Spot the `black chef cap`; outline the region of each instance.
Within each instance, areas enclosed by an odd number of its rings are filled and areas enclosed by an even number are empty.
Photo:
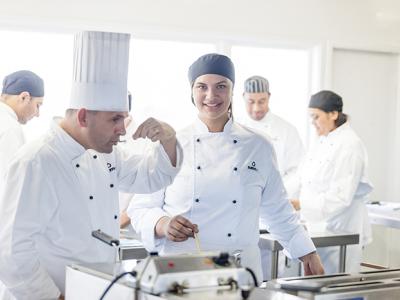
[[[224,55],[213,53],[207,54],[200,57],[191,65],[188,72],[188,76],[191,86],[193,86],[194,82],[199,76],[207,74],[214,74],[223,76],[231,80],[234,85],[235,81],[235,73],[234,66],[230,58]]]
[[[321,111],[330,112],[335,111],[342,112],[343,106],[342,98],[334,92],[326,90],[323,90],[311,96],[311,98],[309,104],[309,108],[317,108],[323,110]]]

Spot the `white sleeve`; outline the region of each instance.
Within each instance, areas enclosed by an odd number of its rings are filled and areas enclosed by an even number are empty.
[[[334,166],[328,187],[328,189],[320,193],[316,193],[313,197],[312,205],[305,207],[310,213],[323,219],[326,219],[338,215],[342,211],[348,208],[353,200],[353,199],[358,186],[359,186],[363,172],[364,162],[362,149],[351,149],[346,149],[342,150],[341,155],[336,158]],[[303,205],[307,205],[312,201],[304,201]]]
[[[61,293],[45,268],[40,261],[36,245],[36,241],[41,234],[53,208],[48,205],[47,201],[42,200],[55,198],[51,191],[42,171],[39,167],[32,162],[16,161],[11,166],[6,178],[5,189],[0,199],[0,219],[2,223],[0,230],[0,279],[7,287],[10,292],[18,299],[56,299]],[[40,194],[37,190],[40,185]]]
[[[298,168],[304,156],[305,152],[303,144],[297,131],[294,127],[289,132],[287,138],[285,142],[285,167],[282,178],[283,182],[288,194],[288,199],[294,199],[298,197],[299,182],[298,173],[297,175]]]
[[[171,184],[176,175],[180,169],[183,158],[183,151],[178,141],[177,144],[177,162],[176,167],[172,166],[171,162],[163,147],[158,142],[149,154],[145,156],[141,155],[130,154],[117,149],[118,161],[118,169],[119,189],[124,192],[142,194],[155,192]]]
[[[160,246],[164,239],[159,239],[155,237],[155,226],[159,219],[165,216],[170,216],[167,212],[163,210],[165,189],[163,189],[155,193],[146,195],[142,194],[136,194],[133,198],[128,207],[127,212],[128,215],[131,219],[131,223],[135,231],[141,235],[142,242],[148,251],[157,251],[157,247]]]
[[[289,201],[278,170],[277,171],[276,164],[271,163],[266,185],[264,188],[262,195],[260,211],[260,221],[267,226],[267,228],[274,238],[278,240],[285,249],[284,251],[286,255],[292,258],[297,258],[315,251],[315,247],[311,239],[305,229],[299,222],[299,218]]]

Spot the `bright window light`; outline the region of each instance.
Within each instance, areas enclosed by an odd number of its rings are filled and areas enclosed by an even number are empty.
[[[73,37],[71,34],[62,34],[8,31],[0,31],[0,40],[7,41],[0,48],[0,57],[2,58],[0,66],[0,74],[1,80],[10,73],[20,70],[29,70],[34,72],[43,78],[45,86],[45,92],[44,103],[40,110],[40,117],[32,120],[27,124],[23,126],[27,140],[32,140],[48,130],[52,119],[54,115],[63,116],[69,100],[72,75]]]
[[[238,121],[245,120],[247,116],[242,96],[244,80],[253,75],[259,75],[268,79],[271,93],[270,104],[271,111],[294,125],[298,130],[305,144],[307,133],[307,106],[309,94],[309,54],[307,50],[267,48],[232,46],[231,57],[235,65],[236,71],[236,81],[234,95],[234,115]]]
[[[128,86],[132,94],[132,109],[131,113],[136,124],[140,123],[149,117],[154,117],[167,122],[178,130],[192,123],[196,115],[196,110],[191,101],[191,89],[188,80],[187,72],[189,67],[197,58],[206,53],[215,52],[215,46],[211,44],[193,43],[166,41],[138,39],[131,39],[130,63],[129,82]]]

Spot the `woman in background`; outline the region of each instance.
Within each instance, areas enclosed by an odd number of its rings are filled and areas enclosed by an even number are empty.
[[[373,188],[367,176],[367,154],[364,144],[349,124],[347,115],[342,112],[343,105],[342,98],[333,92],[329,91],[321,91],[311,97],[309,105],[309,113],[318,136],[318,140],[308,152],[300,168],[300,183],[299,198],[291,201],[295,208],[300,209],[302,217],[306,220],[308,228],[313,232],[330,231],[356,233],[360,234],[360,244],[348,246],[347,251],[346,272],[359,272],[362,254],[362,247],[371,241],[371,230],[368,218],[367,209],[365,204],[368,196]],[[327,274],[338,273],[339,247],[317,248]]]

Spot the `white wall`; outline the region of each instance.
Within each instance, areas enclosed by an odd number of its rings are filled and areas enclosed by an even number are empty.
[[[400,45],[400,3],[395,0],[273,0],[204,0],[200,1],[186,0],[149,0],[145,1],[133,0],[72,0],[68,1],[54,0],[18,0],[10,1],[0,0],[0,26],[8,26],[35,28],[44,28],[49,30],[90,29],[116,30],[140,33],[160,33],[185,35],[193,39],[214,37],[241,40],[245,39],[266,42],[286,40],[290,43],[312,43],[325,40],[358,41],[391,45]]]

